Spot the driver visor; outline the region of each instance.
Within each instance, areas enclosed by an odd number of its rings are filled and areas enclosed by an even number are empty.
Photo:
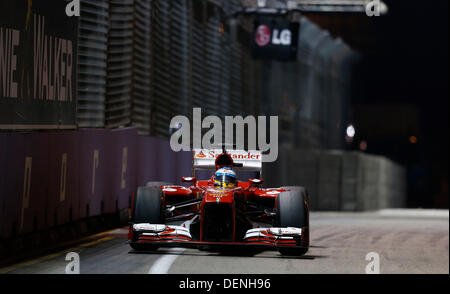
[[[219,182],[226,183],[236,183],[237,180],[236,177],[234,177],[227,175],[223,174],[225,175],[221,175],[215,176],[214,180]]]

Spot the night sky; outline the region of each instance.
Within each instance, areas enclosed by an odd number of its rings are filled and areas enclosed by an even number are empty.
[[[365,94],[353,99],[353,104],[380,105],[412,105],[420,109],[420,131],[417,144],[407,144],[405,136],[391,137],[378,140],[369,145],[368,152],[385,155],[408,167],[408,184],[411,206],[448,206],[448,151],[449,145],[448,102],[449,98],[448,89],[448,0],[430,1],[411,1],[385,0],[389,8],[389,14],[376,20],[376,49],[372,56],[367,56],[362,64],[360,90]]]

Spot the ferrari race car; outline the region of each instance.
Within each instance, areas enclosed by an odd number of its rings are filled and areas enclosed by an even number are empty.
[[[172,185],[161,182],[150,182],[146,185],[138,188],[133,198],[132,209],[132,217],[129,230],[128,242],[132,248],[138,251],[145,250],[156,250],[160,247],[177,247],[196,248],[202,250],[222,251],[230,248],[240,250],[244,248],[257,251],[270,250],[277,250],[283,255],[304,255],[309,249],[309,219],[308,194],[305,188],[297,186],[274,188],[263,188],[261,175],[262,155],[260,151],[214,150],[193,150],[193,176],[183,177],[181,181],[189,184],[185,186]],[[256,176],[246,181],[238,181],[236,172],[253,172]],[[198,180],[196,174],[202,170],[211,170],[213,174],[210,179]]]

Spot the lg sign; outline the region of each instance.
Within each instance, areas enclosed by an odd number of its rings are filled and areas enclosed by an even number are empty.
[[[265,18],[262,18],[255,21],[253,41],[253,57],[257,59],[273,59],[283,61],[296,61],[297,44],[299,29],[299,23],[291,23],[285,20]]]
[[[272,34],[269,27],[264,24],[260,24],[256,30],[256,42],[258,46],[263,47],[267,45],[271,42],[274,45],[290,46],[292,43],[292,32],[288,29],[284,29],[280,30],[275,28]]]

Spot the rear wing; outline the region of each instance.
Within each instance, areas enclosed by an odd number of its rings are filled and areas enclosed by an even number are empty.
[[[248,171],[256,171],[260,172],[262,168],[262,152],[255,150],[248,151],[242,150],[227,150],[226,152],[230,155],[234,162],[237,170]],[[193,149],[193,170],[206,169],[215,169],[215,161],[217,156],[223,153],[223,149]]]

